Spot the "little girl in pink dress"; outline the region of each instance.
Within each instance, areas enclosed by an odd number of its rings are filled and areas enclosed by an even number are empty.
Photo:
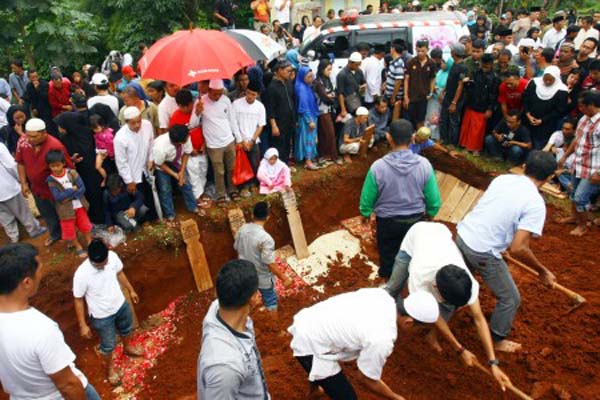
[[[288,190],[292,186],[290,168],[283,162],[279,160],[279,154],[277,149],[273,148],[269,148],[265,153],[257,172],[257,178],[260,183],[260,194],[269,194]]]

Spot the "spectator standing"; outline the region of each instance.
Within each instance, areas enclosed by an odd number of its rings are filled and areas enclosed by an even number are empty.
[[[464,82],[468,77],[468,70],[463,61],[466,55],[464,45],[458,43],[452,46],[451,54],[454,62],[449,72],[446,86],[444,90],[443,97],[440,122],[440,133],[441,139],[445,144],[454,145],[458,145],[461,123],[461,116],[464,105]]]
[[[299,69],[295,84],[295,92],[297,100],[298,122],[294,151],[296,162],[304,161],[306,170],[318,170],[317,166],[313,164],[313,160],[317,158],[317,125],[319,114],[319,110],[316,96],[312,89],[314,75],[310,68],[304,66]]]
[[[336,87],[338,94],[338,99],[340,107],[340,118],[345,119],[348,114],[354,114],[358,108],[362,105],[361,99],[361,95],[366,89],[366,82],[363,71],[360,68],[362,57],[359,52],[353,52],[349,57],[347,66],[342,69],[336,76]]]
[[[492,134],[485,137],[485,147],[487,152],[493,157],[507,159],[512,165],[521,165],[526,158],[528,152],[532,147],[530,132],[521,122],[521,116],[519,111],[514,109],[508,111],[503,120],[493,129]]]
[[[6,115],[7,125],[1,128],[0,129],[0,143],[3,143],[7,148],[10,154],[15,155],[17,144],[21,138],[25,138],[25,131],[24,127],[27,119],[28,119],[28,111],[24,106],[14,105],[8,108]]]
[[[229,91],[227,95],[232,103],[236,100],[245,96],[245,93],[249,83],[250,82],[248,74],[245,70],[241,70],[234,75],[235,86],[233,90]]]
[[[268,24],[269,22],[271,7],[269,0],[254,0],[250,3],[250,7],[253,12],[253,16],[254,30],[258,31],[262,25]]]
[[[291,141],[295,133],[296,125],[296,103],[293,89],[289,83],[291,68],[290,62],[285,61],[279,61],[274,68],[274,75],[272,81],[268,84],[266,99],[267,114],[271,131],[270,144],[278,150],[280,160],[288,164],[291,151]]]
[[[583,42],[578,51],[575,61],[577,65],[581,71],[582,80],[588,76],[590,69],[590,65],[596,58],[593,57],[593,54],[595,54],[598,46],[598,40],[591,38],[586,38]]]
[[[513,55],[511,62],[512,64],[517,66],[519,70],[519,76],[528,79],[534,78],[536,68],[535,61],[533,54],[536,49],[536,44],[534,40],[529,38],[526,38],[521,40],[518,44],[518,54]]]
[[[249,316],[251,299],[258,291],[259,279],[254,264],[246,260],[233,260],[226,263],[217,274],[216,285],[217,299],[211,304],[203,321],[201,350],[198,358],[197,369],[197,395],[199,399],[215,399],[219,398],[240,399],[270,399],[259,352],[257,347],[253,321]]]
[[[536,65],[536,70],[534,76],[537,77],[541,77],[547,67],[553,64],[555,53],[554,49],[548,48],[539,47],[537,51],[534,51],[534,57]]]
[[[271,11],[271,16],[273,21],[278,20],[284,30],[289,32],[291,19],[290,16],[291,9],[293,8],[293,0],[275,0],[274,5]]]
[[[524,9],[520,17],[511,28],[514,37],[513,38],[515,44],[518,44],[523,38],[527,37],[528,32],[532,28],[540,28],[540,23],[538,19],[539,11],[538,7],[531,7],[528,14]]]
[[[171,83],[166,83],[165,96],[158,106],[158,114],[159,128],[157,133],[160,134],[167,132],[169,125],[170,119],[172,115],[178,108],[177,103],[175,97],[180,88],[178,85]],[[222,1],[227,1],[225,0],[219,0]]]
[[[66,111],[72,111],[73,109],[70,101],[71,91],[71,83],[67,78],[63,78],[61,74],[55,71],[51,76],[51,81],[49,85],[48,97],[51,109],[51,114],[53,118]]]
[[[22,99],[26,109],[31,110],[32,114],[44,121],[50,133],[55,135],[58,133],[54,125],[51,114],[51,109],[48,97],[49,83],[44,79],[40,79],[36,69],[30,68],[28,72],[29,83],[27,83],[25,93]]]
[[[45,246],[49,246],[61,239],[61,229],[58,216],[53,203],[53,198],[46,181],[51,172],[46,162],[46,155],[53,150],[61,150],[64,154],[67,167],[74,168],[64,146],[55,138],[48,135],[45,124],[41,119],[33,118],[26,122],[25,129],[27,138],[18,145],[15,157],[17,163],[22,193],[26,196],[33,193],[36,205],[50,232],[50,236],[45,242]]]
[[[484,53],[485,47],[485,42],[482,40],[474,40],[472,46],[471,55],[465,59],[464,63],[468,70],[469,77],[472,78],[477,70],[481,67],[481,60]]]
[[[323,21],[321,17],[316,15],[313,19],[313,21],[312,25],[308,26],[304,31],[302,41],[305,42],[315,39],[319,34],[321,30],[321,26],[323,25]]]
[[[392,113],[392,122],[401,117],[400,116],[400,111],[404,88],[404,83],[405,65],[402,56],[404,46],[395,40],[392,44],[390,51],[393,60],[388,66],[385,90],[385,96],[389,103]]]
[[[117,97],[109,93],[109,83],[108,79],[105,74],[99,73],[95,73],[92,77],[91,82],[95,89],[96,95],[92,97],[87,100],[87,108],[90,109],[96,104],[99,103],[109,106],[115,117],[118,117],[119,113],[119,101]]]
[[[438,68],[435,79],[435,91],[428,103],[425,126],[431,129],[431,137],[439,141],[440,137],[440,133],[439,129],[441,116],[441,104],[443,101],[443,95],[447,82],[449,72],[453,63],[452,57],[448,57],[447,61],[442,58],[442,49],[436,48],[431,50],[431,57],[433,60],[437,60]]]
[[[329,60],[325,59],[319,61],[317,76],[314,82],[314,89],[318,98],[319,115],[318,124],[318,154],[326,161],[334,161],[339,163],[338,157],[336,131],[334,124],[334,120],[336,99],[335,90],[331,81],[332,65]]]
[[[14,59],[11,63],[10,67],[12,72],[9,75],[9,84],[12,91],[12,96],[15,100],[17,104],[23,104],[23,97],[25,93],[26,87],[29,82],[29,79],[27,71],[25,71],[23,65],[23,61],[19,59]]]
[[[590,63],[590,68],[588,76],[584,79],[581,85],[583,91],[590,90],[600,90],[600,60],[597,59]]]
[[[599,32],[593,26],[593,16],[582,16],[580,20],[581,29],[578,34],[574,41],[574,45],[579,50],[585,39],[589,38],[593,38],[597,40],[600,40]]]
[[[0,78],[0,97],[4,98],[10,102],[12,101],[13,93],[12,95],[12,90],[7,80],[3,78]]]
[[[498,102],[504,117],[508,116],[508,111],[513,110],[518,110],[519,112],[523,110],[523,94],[529,82],[527,79],[520,77],[518,71],[513,69],[503,76],[503,82],[499,85],[498,94]]]
[[[238,9],[236,4],[235,6],[231,0],[217,0],[215,4],[214,16],[216,20],[219,25],[221,30],[235,29],[235,22],[234,11]]]
[[[153,103],[147,100],[141,98],[137,90],[133,87],[129,86],[124,88],[120,94],[124,104],[121,108],[118,115],[119,122],[122,126],[126,123],[124,117],[124,110],[128,107],[136,107],[140,110],[142,118],[149,121],[152,125],[155,135],[158,134],[160,126],[158,112],[158,107]]]
[[[433,61],[428,57],[429,47],[429,42],[426,40],[418,40],[416,44],[417,56],[412,58],[406,66],[404,85],[404,97],[403,101],[405,110],[408,112],[408,118],[416,129],[424,125],[427,103],[435,88],[435,73],[437,72]]]
[[[552,28],[550,29],[543,35],[542,42],[543,47],[549,47],[553,49],[556,49],[560,41],[564,39],[566,35],[566,31],[564,28],[564,16],[555,16],[552,21]]]
[[[370,168],[363,185],[360,202],[360,213],[366,220],[375,212],[377,228],[376,236],[380,259],[379,277],[387,278],[391,276],[395,257],[406,233],[412,225],[423,219],[425,213],[432,217],[436,215],[439,210],[441,204],[439,191],[433,168],[428,160],[412,152],[409,147],[413,136],[413,129],[411,123],[402,119],[391,124],[391,130],[388,140],[393,149],[391,153],[375,162]]]
[[[21,243],[7,245],[0,248],[0,335],[0,383],[11,398],[85,399],[90,400],[100,400],[100,396],[81,371],[77,369],[74,363],[76,356],[66,343],[57,323],[30,305],[29,300],[37,293],[43,274],[43,266],[39,261],[37,249],[30,244]]]
[[[383,63],[383,59],[385,55],[385,50],[383,46],[378,45],[374,47],[373,54],[363,60],[361,66],[366,82],[366,88],[364,98],[364,102],[368,109],[372,109],[376,98],[381,96],[383,71],[384,67]]]

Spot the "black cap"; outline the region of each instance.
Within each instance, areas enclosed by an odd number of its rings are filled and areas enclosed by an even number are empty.
[[[484,53],[481,59],[482,64],[484,64],[493,63],[494,61],[493,54],[488,53]]]
[[[555,16],[552,20],[552,23],[555,23],[560,22],[565,20],[565,17],[562,15],[557,15],[559,16]]]
[[[513,34],[511,33],[513,33],[511,29],[501,26],[503,27],[499,27],[496,33],[498,35],[502,37],[508,36]]]
[[[87,253],[90,261],[94,263],[102,263],[107,259],[108,255],[108,248],[105,243],[101,240],[96,238],[91,241],[88,247]]]
[[[267,203],[265,202],[258,202],[254,207],[253,211],[253,215],[256,220],[265,220],[267,217],[269,212],[269,208]]]
[[[260,83],[257,80],[251,79],[248,84],[247,89],[253,92],[259,93],[260,95],[261,89]]]

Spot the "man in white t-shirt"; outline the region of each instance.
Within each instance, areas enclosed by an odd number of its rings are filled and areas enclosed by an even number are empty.
[[[499,176],[493,180],[473,210],[458,224],[456,242],[471,270],[480,274],[497,299],[496,305],[489,324],[496,351],[515,352],[521,348],[521,344],[505,339],[509,334],[520,303],[520,293],[502,256],[503,251],[510,250],[511,255],[535,269],[539,274],[540,280],[551,287],[557,279],[536,257],[530,247],[531,236],[541,236],[546,216],[546,206],[538,190],[556,171],[557,163],[552,154],[540,151],[533,151],[528,156],[525,168],[525,175],[508,174]]]
[[[134,326],[132,310],[121,289],[128,291],[133,302],[138,304],[139,298],[123,271],[123,264],[117,254],[108,250],[107,246],[99,239],[93,239],[88,248],[88,259],[79,266],[74,275],[73,282],[73,292],[75,300],[75,310],[80,329],[81,336],[85,338],[92,338],[92,332],[86,321],[84,299],[87,305],[90,323],[100,338],[100,352],[104,355],[108,371],[108,381],[113,385],[118,385],[120,381],[120,375],[114,364],[113,351],[117,345],[116,335],[117,330],[123,341],[124,351],[128,355],[138,357],[143,355],[143,348],[133,345],[130,341]]]
[[[13,399],[43,399],[47,400],[74,399],[100,400],[99,395],[82,372],[75,367],[75,355],[66,343],[57,323],[29,305],[29,299],[37,293],[42,276],[43,265],[39,262],[37,249],[28,243],[8,244],[0,249],[0,382],[4,391]]]
[[[158,110],[159,126],[158,133],[162,134],[168,131],[170,119],[173,114],[178,108],[175,97],[180,88],[179,86],[173,83],[167,83],[165,90],[165,96],[158,106]]]
[[[234,127],[238,130],[238,134],[241,138],[241,143],[251,164],[255,175],[256,175],[260,161],[259,138],[266,124],[266,113],[264,105],[256,98],[260,95],[260,86],[256,81],[251,81],[246,89],[245,97],[235,100],[232,106],[234,117],[237,123]],[[256,186],[257,180],[253,179],[246,183],[241,193],[242,196],[247,197],[251,195],[247,188],[250,186]]]
[[[119,101],[117,97],[109,93],[109,83],[108,79],[105,74],[99,73],[95,73],[92,77],[91,82],[94,88],[96,95],[92,97],[87,100],[87,108],[90,109],[96,104],[104,104],[108,106],[114,114],[115,117],[118,117],[119,113]]]
[[[475,326],[488,358],[492,374],[503,388],[510,382],[508,378],[498,367],[499,363],[496,358],[489,328],[478,299],[479,284],[473,277],[467,267],[459,250],[453,241],[451,231],[444,224],[431,222],[419,222],[410,228],[403,240],[395,260],[392,276],[384,288],[395,298],[400,294],[407,281],[409,293],[424,291],[432,294],[439,301],[440,317],[436,322],[436,326],[451,345],[461,356],[466,365],[472,366],[476,357],[461,344],[451,331],[448,325],[449,320],[457,309],[467,305],[473,317]],[[442,351],[433,329],[428,339],[437,351]]]
[[[567,150],[574,139],[578,121],[573,118],[567,118],[562,125],[562,129],[555,132],[551,135],[546,145],[543,149],[543,151],[548,151],[555,155],[557,162],[559,161]],[[557,176],[560,184],[566,191],[571,183],[572,176],[570,171],[574,161],[575,155],[571,154],[566,160],[561,174]]]
[[[339,362],[356,360],[361,379],[360,384],[380,398],[398,400],[404,398],[393,391],[382,379],[382,373],[385,362],[392,352],[396,341],[398,323],[403,330],[411,329],[414,320],[426,323],[433,323],[439,318],[439,311],[436,299],[429,293],[421,291],[412,293],[405,299],[398,297],[397,301],[382,288],[367,288],[338,295],[301,310],[294,316],[293,325],[287,329],[292,336],[291,347],[296,358],[309,375],[310,389],[309,399],[321,390],[334,400],[350,400],[357,399],[356,393],[340,367]]]
[[[284,29],[289,32],[290,26],[290,11],[293,6],[293,0],[275,0],[273,8],[271,10],[271,20],[273,21],[278,20],[281,24]]]

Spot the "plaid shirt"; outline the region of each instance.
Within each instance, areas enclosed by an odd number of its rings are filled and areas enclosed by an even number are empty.
[[[577,127],[575,155],[574,168],[575,166],[575,177],[583,179],[589,179],[595,173],[600,171],[600,113],[596,113],[592,118],[586,116],[582,117],[579,122]]]

